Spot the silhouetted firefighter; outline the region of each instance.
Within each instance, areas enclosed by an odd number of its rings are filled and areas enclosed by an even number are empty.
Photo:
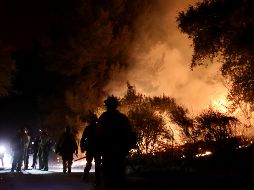
[[[11,142],[11,146],[13,153],[13,160],[12,165],[11,172],[14,172],[16,169],[16,172],[21,172],[22,163],[23,159],[24,143],[22,131],[23,130],[19,129],[14,137]]]
[[[4,147],[1,151],[0,149],[0,160],[3,167],[4,165]]]
[[[83,179],[86,179],[88,175],[90,170],[91,170],[92,164],[93,158],[95,162],[95,169],[96,185],[99,185],[100,183],[101,173],[100,175],[101,156],[97,153],[95,143],[95,135],[97,127],[97,121],[98,119],[96,115],[91,112],[89,112],[89,116],[87,117],[87,121],[88,125],[85,128],[83,132],[80,144],[81,152],[86,152],[86,166],[85,166]]]
[[[96,132],[97,148],[100,153],[102,157],[102,171],[106,189],[108,190],[125,189],[126,187],[126,176],[125,172],[126,162],[126,158],[131,148],[133,148],[136,142],[135,135],[128,119],[124,114],[120,113],[117,109],[119,103],[116,97],[110,95],[104,102],[107,110],[99,117],[98,122],[98,128]]]
[[[71,173],[71,169],[73,158],[73,153],[78,154],[78,147],[74,136],[71,132],[71,130],[69,126],[67,126],[66,128],[65,126],[65,131],[61,136],[56,146],[56,153],[59,153],[62,158],[63,162],[63,173],[67,173],[66,172],[68,168],[68,173]]]
[[[41,170],[48,171],[48,161],[49,153],[51,149],[52,143],[52,141],[48,133],[48,132],[47,128],[46,128],[42,130],[42,133],[39,144],[39,169]]]
[[[40,128],[38,132],[38,133],[34,140],[34,143],[32,147],[33,151],[33,162],[31,166],[34,170],[35,169],[37,164],[37,159],[39,150],[39,146],[42,134],[42,130]]]
[[[23,135],[24,145],[23,149],[24,149],[23,153],[24,169],[25,170],[29,169],[28,168],[29,160],[29,149],[30,141],[30,137],[27,127],[24,127],[22,131]]]

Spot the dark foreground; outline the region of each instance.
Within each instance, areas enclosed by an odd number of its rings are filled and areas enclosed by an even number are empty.
[[[3,190],[69,190],[67,189],[74,190],[87,190],[92,189],[92,185],[88,183],[84,183],[81,179],[80,174],[76,173],[74,173],[70,175],[64,175],[61,173],[39,174],[16,173],[12,173],[6,172],[8,173],[1,173],[0,176],[0,189]]]
[[[139,174],[133,174],[128,176],[128,190],[139,190],[143,189],[148,190],[160,190],[164,189],[181,190],[191,189],[200,190],[208,189],[211,190],[225,190],[229,189],[242,190],[250,190],[254,189],[254,173],[241,171],[242,172],[226,171],[218,171],[220,170],[212,171],[179,171],[176,170],[172,171],[166,171],[150,172]],[[86,181],[82,181],[82,173],[73,173],[69,175],[60,173],[36,174],[30,174],[26,173],[22,174],[6,172],[0,174],[0,189],[3,190],[70,190],[102,190],[102,188],[95,187],[93,184],[93,173],[91,173],[90,178]]]

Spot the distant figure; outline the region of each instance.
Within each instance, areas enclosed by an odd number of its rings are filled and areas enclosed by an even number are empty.
[[[24,145],[23,150],[24,148],[23,154],[24,166],[24,170],[27,170],[28,169],[29,157],[29,149],[30,141],[30,137],[28,133],[28,130],[25,126],[23,129],[23,135],[22,133],[23,137]]]
[[[3,157],[4,159],[4,154],[5,150],[4,147],[0,147],[0,158],[2,166],[3,167],[4,166],[4,162]]]
[[[96,132],[97,147],[102,157],[102,171],[106,189],[108,190],[125,189],[126,187],[126,176],[125,172],[126,162],[126,157],[133,146],[133,137],[134,133],[131,126],[127,116],[119,112],[117,109],[119,103],[116,97],[110,95],[104,102],[107,110],[99,117],[98,122],[98,128]]]
[[[85,166],[83,179],[86,179],[88,175],[90,170],[91,170],[93,158],[95,162],[95,169],[96,185],[100,185],[100,181],[101,175],[100,173],[101,157],[96,151],[95,141],[95,137],[97,125],[97,121],[98,119],[96,115],[90,112],[88,117],[87,120],[88,124],[85,128],[83,132],[80,144],[81,151],[82,153],[86,151],[86,166]]]
[[[52,142],[47,129],[43,129],[39,144],[39,169],[44,171],[48,171],[48,158],[50,150],[51,150]]]
[[[43,149],[42,139],[43,137],[43,131],[42,131],[39,139],[38,140],[38,155],[39,165],[39,169],[40,171],[43,167],[43,153],[42,155]]]
[[[34,170],[35,169],[37,164],[37,159],[39,150],[39,146],[42,134],[42,130],[40,129],[37,136],[35,137],[33,147],[32,146],[33,152],[33,162],[31,166]]]
[[[72,134],[69,126],[68,125],[65,129],[65,131],[60,137],[57,143],[56,148],[56,153],[59,153],[62,158],[63,164],[63,173],[67,173],[65,172],[71,173],[71,169],[73,158],[73,156],[74,152],[77,156],[78,152],[78,148],[74,135]]]
[[[16,172],[21,172],[22,162],[23,160],[24,142],[22,130],[18,130],[16,134],[12,140],[11,142],[11,146],[13,153],[13,160],[12,165],[11,172],[15,172],[13,171],[16,170]]]

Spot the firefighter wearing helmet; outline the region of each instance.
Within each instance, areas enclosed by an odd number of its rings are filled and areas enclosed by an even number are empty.
[[[125,169],[126,157],[130,151],[132,142],[129,141],[133,139],[131,136],[133,135],[133,131],[131,126],[129,120],[126,115],[117,110],[119,103],[118,99],[114,96],[110,96],[103,102],[106,107],[106,111],[99,117],[98,121],[98,125],[96,133],[97,149],[102,158],[102,168],[103,178],[105,183],[106,189],[113,189],[120,188],[125,186]]]

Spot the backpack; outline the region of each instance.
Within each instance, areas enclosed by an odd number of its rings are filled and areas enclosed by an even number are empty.
[[[87,151],[89,149],[90,145],[89,139],[88,138],[84,138],[86,139],[83,139],[80,146],[81,146],[81,150],[83,151]]]
[[[80,145],[81,151],[86,151],[90,149],[94,148],[95,144],[95,132],[96,128],[95,124],[91,124],[87,126],[83,133]]]

